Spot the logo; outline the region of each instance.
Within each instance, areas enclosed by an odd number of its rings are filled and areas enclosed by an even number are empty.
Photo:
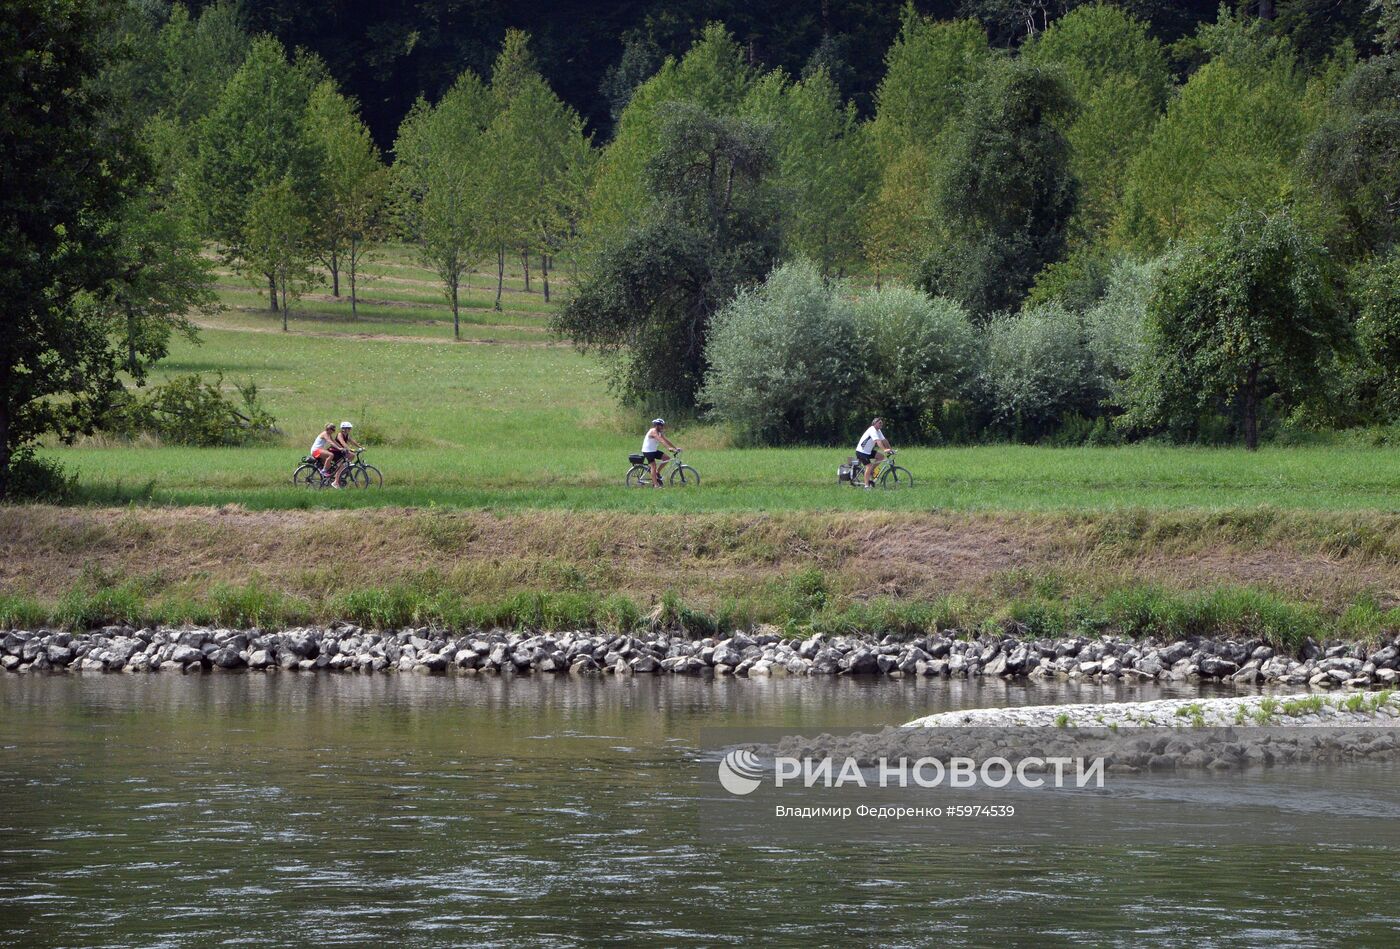
[[[730,794],[742,796],[751,793],[759,787],[763,770],[758,756],[752,752],[744,749],[736,749],[728,753],[721,761],[718,767],[718,776],[721,786]]]

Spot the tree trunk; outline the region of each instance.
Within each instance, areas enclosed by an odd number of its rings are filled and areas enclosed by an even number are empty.
[[[1259,367],[1255,365],[1249,369],[1243,395],[1244,429],[1245,444],[1248,451],[1255,451],[1258,447],[1258,420],[1259,400],[1258,385]]]
[[[287,296],[287,290],[286,288],[287,278],[284,274],[279,290],[281,297],[281,306],[282,326],[283,332],[288,332],[288,319]]]
[[[505,247],[502,245],[498,247],[498,277],[494,307],[497,312],[502,311],[502,306],[501,302],[503,287],[505,255]]]
[[[459,304],[459,282],[453,279],[450,288],[454,327],[454,339],[460,339]]]
[[[524,291],[528,293],[531,289],[530,280],[530,255],[528,250],[522,250],[523,277],[524,279]]]
[[[352,317],[357,317],[357,285],[358,245],[356,240],[352,237],[349,248],[348,273],[350,288],[350,298],[352,306]]]
[[[1260,19],[1268,21],[1275,19],[1275,5],[1274,0],[1259,0],[1258,7],[1258,15]]]
[[[276,280],[273,273],[267,274],[268,280],[270,299],[269,309],[274,312],[278,312],[278,289]]]
[[[10,415],[8,403],[5,399],[0,399],[0,499],[4,499],[7,495],[10,481],[10,469],[11,453],[9,439]]]
[[[135,313],[128,305],[127,310],[127,372],[134,377],[137,373],[137,364],[136,343],[135,339],[136,331]]]
[[[550,292],[548,276],[549,272],[549,256],[546,254],[541,254],[541,277],[544,300],[547,304],[550,300]]]
[[[340,264],[338,252],[333,250],[330,256],[330,266],[333,288],[333,297],[340,298],[339,277],[339,264]]]

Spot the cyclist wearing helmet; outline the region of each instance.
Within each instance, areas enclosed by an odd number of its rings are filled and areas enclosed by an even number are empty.
[[[859,439],[855,453],[859,462],[864,468],[864,488],[871,488],[876,465],[886,457],[885,453],[891,449],[890,443],[882,431],[882,418],[876,417]]]
[[[671,458],[661,449],[662,443],[673,451],[680,451],[669,439],[665,433],[666,422],[661,417],[653,420],[652,425],[644,437],[642,453],[648,463],[651,473],[653,487],[663,487],[661,472]]]
[[[340,487],[353,448],[358,449],[364,448],[351,435],[353,428],[352,422],[344,421],[339,425],[339,432],[334,438],[334,444],[337,450],[337,458],[339,465],[336,472],[335,487]]]

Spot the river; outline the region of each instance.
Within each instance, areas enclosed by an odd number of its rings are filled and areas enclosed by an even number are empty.
[[[924,838],[870,844],[844,837],[821,846],[752,834],[730,836],[699,820],[698,736],[706,729],[731,726],[837,730],[902,722],[934,711],[964,707],[1164,697],[1185,692],[991,681],[804,679],[757,681],[644,677],[613,679],[288,675],[0,676],[0,944],[17,946],[578,944],[857,943],[984,945],[1042,935],[1041,944],[1216,945],[1383,943],[1400,931],[1395,864],[1386,853],[1366,848],[1218,846],[1207,840],[1073,840],[1018,848],[1014,839],[945,847]],[[1396,780],[1394,772],[1346,778],[1343,791],[1354,796]]]

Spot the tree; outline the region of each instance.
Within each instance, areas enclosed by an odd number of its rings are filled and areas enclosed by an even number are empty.
[[[301,288],[315,277],[310,265],[314,233],[312,223],[305,217],[302,203],[296,193],[289,174],[280,179],[262,186],[252,197],[245,225],[243,257],[246,266],[254,272],[268,276],[278,292],[278,306],[284,332],[288,330],[288,299],[298,296]]]
[[[1289,196],[1294,160],[1308,132],[1302,103],[1304,88],[1290,52],[1279,42],[1269,42],[1250,28],[1227,21],[1205,35],[1216,56],[1193,74],[1155,128],[1146,146],[1130,163],[1119,227],[1120,235],[1131,247],[1148,254],[1160,253],[1172,240],[1191,240],[1228,218],[1243,204],[1265,208]]]
[[[649,34],[633,30],[623,35],[623,51],[619,60],[608,67],[604,75],[599,91],[608,103],[609,114],[614,125],[618,122],[636,89],[656,72],[662,62],[662,55],[655,41]]]
[[[394,183],[401,226],[418,246],[423,265],[433,270],[444,283],[445,294],[452,307],[455,338],[460,338],[460,292],[462,277],[488,245],[481,210],[491,198],[481,172],[484,135],[493,118],[495,106],[489,91],[476,75],[466,71],[434,107],[421,99],[405,119],[395,144]]]
[[[973,21],[937,22],[919,17],[910,4],[904,8],[903,28],[886,56],[886,72],[876,94],[877,110],[868,132],[875,179],[862,230],[866,258],[876,270],[877,284],[886,271],[905,272],[913,270],[926,252],[930,237],[932,214],[931,202],[950,127],[961,113],[968,91],[988,69],[992,58],[985,31]]]
[[[1325,368],[1348,339],[1348,329],[1336,301],[1325,250],[1284,212],[1266,216],[1246,209],[1162,265],[1148,305],[1148,355],[1133,381],[1129,425],[1192,432],[1202,410],[1233,416],[1247,448],[1256,449],[1266,401],[1273,399],[1282,412],[1321,390]]]
[[[824,275],[843,272],[859,262],[861,250],[859,229],[869,186],[868,151],[852,104],[841,104],[837,87],[822,68],[800,82],[789,84],[781,73],[773,72],[756,83],[741,112],[769,123],[775,131],[776,171],[772,182],[782,204],[784,251],[787,256],[804,256],[816,262]]]
[[[1330,99],[1321,123],[1302,153],[1303,174],[1334,217],[1333,243],[1353,260],[1375,252],[1383,253],[1400,239],[1400,53],[1367,60],[1345,78]]]
[[[901,440],[936,440],[949,434],[943,431],[948,404],[966,399],[966,388],[973,379],[981,360],[980,341],[964,307],[946,298],[931,298],[909,287],[891,286],[862,293],[855,298],[853,313],[861,343],[864,381],[858,399],[862,418],[881,416]]]
[[[170,336],[175,333],[195,341],[198,332],[188,316],[192,312],[212,312],[218,306],[211,263],[202,256],[200,243],[185,217],[162,205],[156,187],[135,188],[124,205],[118,225],[117,268],[98,298],[113,324],[111,334],[125,347],[125,372],[140,384],[151,366],[167,355]]]
[[[1026,42],[1022,55],[1035,63],[1056,68],[1069,83],[1079,108],[1065,129],[1071,153],[1070,169],[1079,184],[1079,202],[1071,230],[1080,242],[1094,242],[1106,231],[1122,202],[1128,163],[1146,144],[1165,106],[1173,85],[1163,46],[1148,34],[1146,24],[1107,4],[1088,4],[1075,9]]]
[[[845,286],[826,281],[812,261],[798,260],[775,268],[761,286],[743,289],[715,317],[705,352],[709,368],[700,401],[712,406],[712,417],[731,423],[741,439],[754,445],[833,440],[848,432],[855,415],[854,401],[861,384],[863,368],[861,345]]]
[[[355,105],[337,91],[331,82],[321,82],[312,93],[307,110],[308,132],[321,151],[323,210],[315,229],[316,254],[331,274],[333,296],[340,297],[340,275],[343,266],[350,281],[352,313],[357,313],[356,281],[364,240],[376,221],[384,203],[387,177],[378,149],[358,116]]]
[[[24,458],[38,439],[53,432],[66,439],[86,430],[120,385],[118,373],[132,346],[130,326],[112,318],[124,303],[144,319],[158,320],[169,313],[163,300],[178,307],[182,296],[148,267],[168,263],[147,249],[167,243],[150,235],[161,223],[145,216],[141,202],[152,179],[132,130],[111,107],[97,79],[113,49],[103,42],[107,8],[85,0],[15,0],[0,7],[0,138],[0,325],[0,498],[10,494],[14,461]],[[142,339],[131,365],[138,380],[159,346]],[[147,228],[145,236],[132,230],[137,225]]]
[[[647,167],[660,146],[668,108],[674,102],[689,102],[718,117],[736,114],[755,77],[742,48],[722,25],[710,24],[682,59],[667,58],[656,74],[635,89],[616,126],[614,137],[601,155],[590,192],[585,230],[589,246],[595,250],[616,245],[649,202]]]
[[[320,75],[317,64],[306,59],[289,62],[279,42],[265,36],[252,42],[247,58],[225,87],[215,107],[200,123],[188,181],[189,197],[205,236],[218,243],[225,258],[233,265],[247,270],[247,223],[254,196],[285,178],[299,207],[298,214],[309,221],[321,217],[322,152],[309,133],[305,112]],[[280,309],[274,273],[263,272],[269,287],[270,309]]]
[[[1061,128],[1073,114],[1074,102],[1067,83],[1056,73],[1026,61],[1010,60],[1000,63],[971,91],[967,108],[951,136],[935,199],[936,231],[932,247],[921,268],[920,283],[929,293],[956,298],[977,315],[1012,307],[1022,300],[1040,269],[1060,256],[1065,246],[1067,223],[1075,206],[1076,184],[1069,170],[1069,148]]]
[[[1359,269],[1356,280],[1357,330],[1362,358],[1362,385],[1370,396],[1368,400],[1383,416],[1392,420],[1400,419],[1400,253],[1393,252],[1387,257],[1378,259]]]
[[[630,230],[600,253],[590,274],[553,320],[553,328],[585,351],[596,351],[614,359],[613,385],[624,401],[692,408],[703,378],[705,346],[712,316],[739,287],[759,279],[771,269],[777,253],[777,211],[765,182],[772,166],[771,129],[755,122],[719,116],[688,103],[674,103],[665,110],[659,136],[660,146],[648,165],[647,184],[654,201],[640,213]]]

